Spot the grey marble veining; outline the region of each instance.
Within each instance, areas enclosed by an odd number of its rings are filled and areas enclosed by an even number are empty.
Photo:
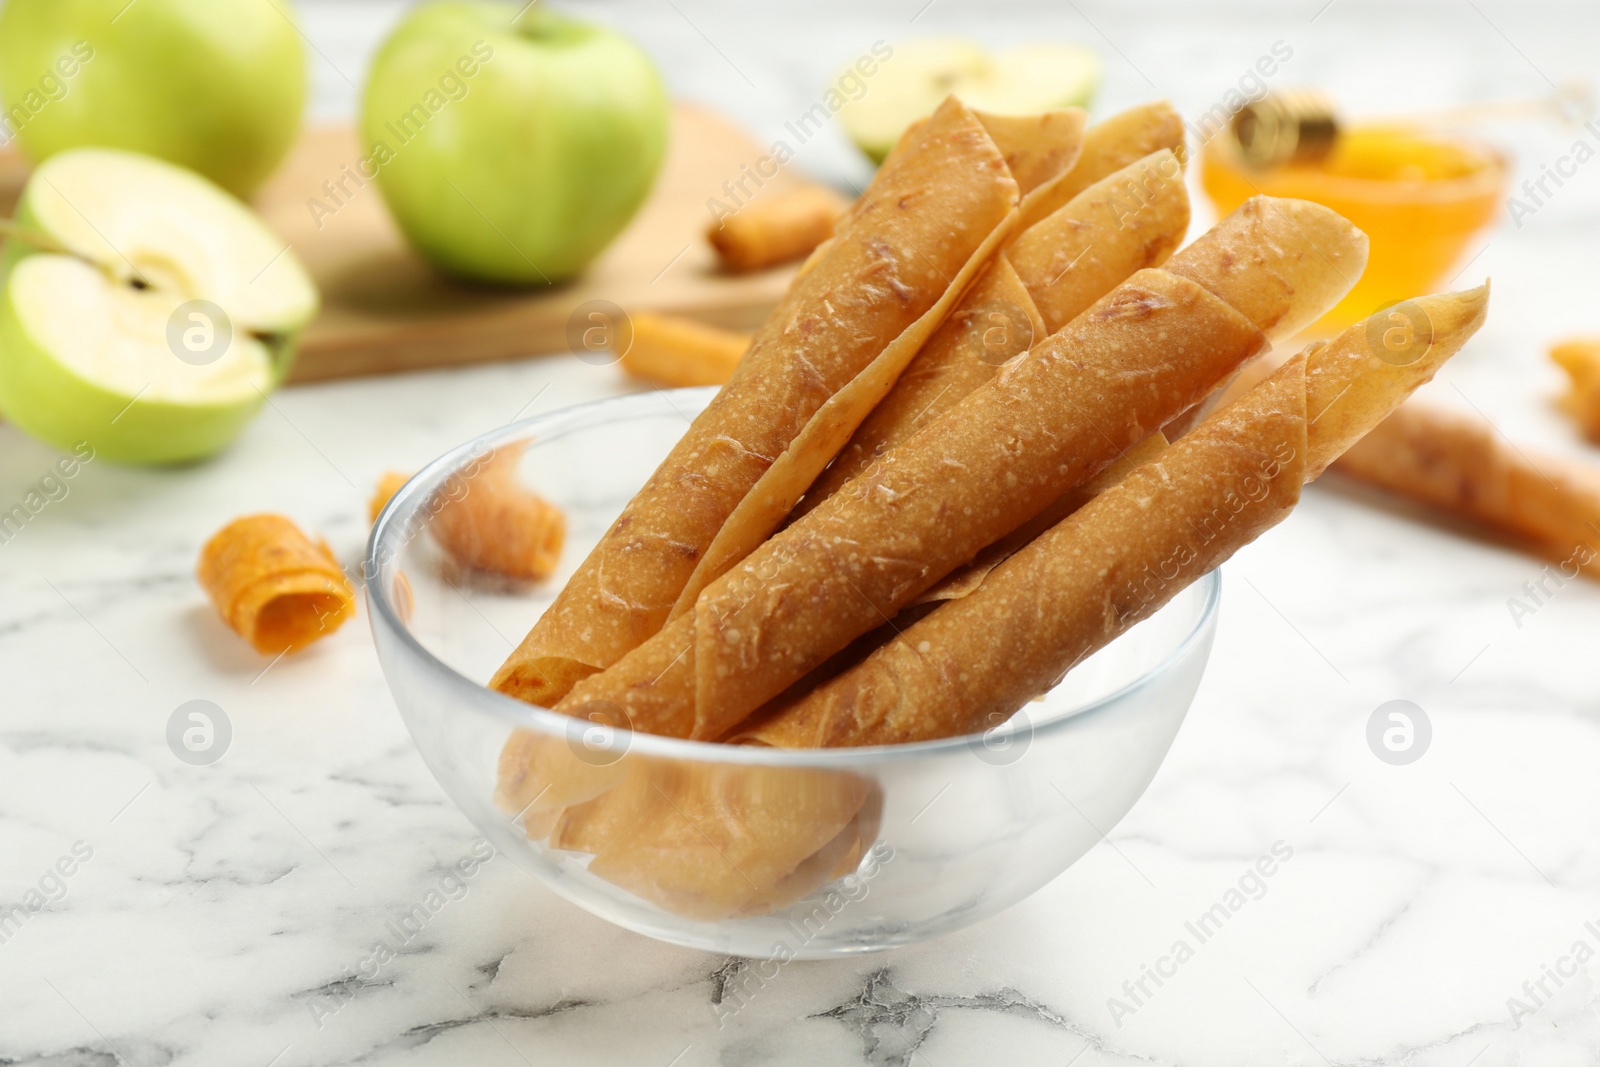
[[[192,469],[138,472],[93,461],[0,552],[0,904],[43,903],[0,929],[0,1063],[68,1065],[537,1064],[949,1064],[995,1062],[1113,1065],[1373,1064],[1448,1067],[1591,1063],[1600,1041],[1594,962],[1563,963],[1600,949],[1600,684],[1600,590],[1574,582],[1520,621],[1506,607],[1543,565],[1334,484],[1311,490],[1299,511],[1228,566],[1219,639],[1193,713],[1150,791],[1102,845],[1034,898],[980,926],[878,958],[774,966],[670,948],[605,925],[544,890],[502,857],[489,858],[423,925],[405,921],[448,867],[483,846],[430,777],[399,723],[361,618],[306,652],[268,664],[219,626],[191,576],[199,543],[235,513],[276,508],[324,534],[347,563],[360,555],[366,493],[382,469],[416,466],[519,411],[545,411],[620,391],[615,371],[556,356],[495,366],[285,390],[223,457]],[[837,65],[876,39],[961,31],[1004,42],[1044,33],[1088,41],[1106,58],[1102,111],[1165,94],[1191,115],[1206,109],[1276,39],[1295,48],[1284,80],[1327,83],[1356,111],[1538,93],[1552,80],[1590,72],[1600,24],[1591,5],[1343,0],[1277,4],[892,3],[599,0],[580,8],[629,30],[653,52],[678,94],[715,102],[770,140]],[[1512,436],[1558,450],[1585,450],[1550,409],[1559,381],[1542,348],[1563,332],[1599,331],[1600,168],[1583,171],[1520,228],[1503,223],[1461,279],[1495,278],[1491,322],[1429,391],[1439,402],[1479,406]],[[401,10],[391,3],[303,1],[320,116],[348,114],[372,47]],[[1372,709],[1395,697],[1418,702],[1434,723],[1431,750],[1409,767],[1380,763],[1364,740]],[[186,766],[165,745],[167,717],[192,698],[222,706],[235,731],[227,756],[212,766]],[[0,425],[0,504],[21,498],[55,459],[52,451]],[[1277,842],[1293,854],[1204,942],[1188,930]],[[1565,151],[1569,134],[1529,125],[1491,130],[1531,169]],[[831,129],[796,161],[828,179],[858,180],[862,167]]]

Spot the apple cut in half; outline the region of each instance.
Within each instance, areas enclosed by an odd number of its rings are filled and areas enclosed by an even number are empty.
[[[846,101],[837,113],[849,137],[876,163],[881,163],[908,125],[932,113],[946,97],[953,94],[973,109],[996,114],[1019,115],[1088,104],[1099,84],[1101,64],[1093,50],[1070,43],[1038,42],[992,51],[976,41],[960,38],[931,38],[898,44],[870,77],[854,79],[850,84],[865,84],[852,98],[838,82]]]
[[[55,155],[35,169],[23,192],[0,262],[0,414],[56,448],[71,449],[86,441],[103,457],[129,463],[172,463],[207,456],[229,443],[286,373],[297,337],[317,311],[317,290],[296,257],[245,205],[200,175],[141,154],[87,147]]]

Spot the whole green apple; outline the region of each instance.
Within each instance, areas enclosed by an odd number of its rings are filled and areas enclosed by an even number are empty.
[[[0,94],[5,106],[5,124],[36,163],[64,150],[84,146],[115,147],[149,154],[199,172],[239,196],[247,196],[274,170],[297,136],[306,95],[305,51],[286,0],[7,0],[0,12]]]
[[[670,110],[661,80],[643,51],[621,35],[535,6],[477,2],[442,2],[417,8],[383,45],[374,63],[363,102],[362,133],[370,154],[359,162],[363,176],[375,178],[400,228],[425,257],[450,274],[476,281],[516,284],[559,282],[576,274],[595,258],[628,222],[647,195],[664,153]]]
[[[37,167],[25,187],[0,260],[0,412],[20,428],[64,450],[87,444],[94,454],[117,462],[164,463],[196,459],[221,449],[261,406],[288,366],[298,334],[316,314],[317,290],[295,257],[246,206],[204,177],[148,156],[111,149],[83,148],[59,153]]]

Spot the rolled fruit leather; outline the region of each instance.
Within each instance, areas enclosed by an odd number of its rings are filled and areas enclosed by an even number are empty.
[[[708,588],[689,612],[610,668],[575,687],[560,709],[577,714],[590,702],[619,710],[632,729],[693,738],[715,738],[858,636],[891,616],[935,583],[1199,400],[1267,343],[1263,330],[1295,330],[1336,302],[1365,257],[1365,238],[1336,214],[1311,203],[1255,198],[1163,268],[1140,272],[810,513],[767,542]]]
[[[628,506],[492,680],[491,687],[533,703],[551,706],[575,681],[610,664],[658,630],[705,549],[745,493],[826,401],[892,348],[913,350],[934,330],[1018,215],[1023,190],[1013,171],[1044,188],[1071,165],[1081,141],[1082,112],[1053,113],[1024,120],[986,120],[951,98],[920,126],[906,134],[829,242],[800,273],[731,378]]]
[[[784,748],[899,743],[963,734],[1001,723],[1028,701],[1051,688],[1070,668],[1147,616],[1286,515],[1306,483],[1374,428],[1464,344],[1485,319],[1487,289],[1417,299],[1433,325],[1415,361],[1399,366],[1373,354],[1365,323],[1357,323],[1330,342],[1314,344],[1191,432],[989,572],[971,594],[940,605],[850,670],[777,708],[737,732],[736,738]]]
[[[1284,517],[1299,498],[1300,487],[1371,429],[1454,354],[1483,322],[1488,291],[1481,289],[1419,300],[1434,328],[1404,366],[1373,355],[1362,323],[1328,344],[1314,345],[1176,444],[1161,450],[983,578],[975,590],[910,624],[857,666],[810,690],[787,696],[733,737],[737,741],[787,747],[915,742],[962,734],[1003,721],[1034,696],[1052,687],[1072,666],[1119,635]],[[814,771],[809,790],[768,791],[769,811],[752,791],[734,791],[741,803],[678,787],[668,810],[633,809],[623,818],[605,819],[606,810],[626,807],[625,786],[571,811],[571,834],[557,834],[564,844],[597,852],[594,871],[678,913],[732,915],[779,907],[795,898],[765,885],[769,870],[796,871],[778,880],[785,890],[822,885],[825,870],[847,871],[849,858],[867,853],[878,814],[853,776]],[[742,851],[737,864],[701,857],[711,842],[758,842],[759,856]],[[806,814],[803,830],[790,821],[798,811]]]
[[[882,454],[946,411],[997,373],[1002,365],[1060,327],[1138,269],[1165,261],[1187,231],[1189,212],[1181,165],[1165,148],[1089,187],[1054,213],[1010,240],[947,320],[891,383],[867,372],[833,398],[747,493],[702,557],[668,620],[689,610],[704,587],[754,550],[786,519],[801,516]],[[847,426],[828,418],[835,404],[872,409],[845,439]],[[869,389],[877,392],[876,400],[854,396]]]
[[[1163,265],[1182,241],[1189,224],[1189,204],[1180,163],[1164,148],[1105,177],[1017,236],[998,258],[996,265],[911,365],[806,493],[794,511],[796,517],[810,510],[894,446],[902,442],[994,376],[1006,359],[1032,346],[999,349],[991,343],[997,323],[1003,327],[1020,318],[1014,307],[1044,326],[1030,341],[1055,332],[1140,268]],[[983,285],[993,276],[1005,273],[1015,278],[1006,287]]]
[[[1189,203],[1183,177],[1184,128],[1178,115],[1165,101],[1129,109],[1090,127],[1084,135],[1082,152],[1069,174],[1030,204],[1031,217],[998,258],[1008,261],[1029,297],[1025,302],[1005,291],[967,299],[954,316],[977,319],[976,336],[940,349],[938,336],[916,358],[819,479],[808,489],[795,514],[807,512],[886,451],[949,408],[994,374],[1005,358],[1029,347],[999,352],[984,340],[994,324],[994,308],[1005,309],[1007,298],[1024,313],[1006,315],[1010,320],[1027,317],[1042,321],[1045,330],[1033,340],[1056,331],[1139,268],[1161,265],[1181,242],[1189,224]]]

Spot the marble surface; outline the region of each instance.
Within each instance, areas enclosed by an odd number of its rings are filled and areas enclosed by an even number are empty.
[[[191,576],[200,541],[236,513],[274,508],[323,533],[347,563],[361,551],[365,496],[381,469],[419,465],[482,428],[624,389],[614,371],[554,355],[483,368],[285,390],[222,458],[190,469],[150,472],[91,462],[0,553],[0,903],[40,905],[0,929],[0,1063],[69,1065],[540,1064],[966,1063],[1503,1065],[1593,1063],[1600,1047],[1594,952],[1600,948],[1600,684],[1600,589],[1569,583],[1520,621],[1507,608],[1543,565],[1331,485],[1311,490],[1300,510],[1227,567],[1220,637],[1190,719],[1147,795],[1100,847],[1032,899],[966,932],[880,957],[792,965],[753,983],[747,963],[668,947],[610,927],[556,898],[502,858],[489,858],[413,937],[390,926],[474,848],[475,833],[430,777],[399,722],[361,619],[301,655],[265,662],[220,627]],[[1537,93],[1591,67],[1599,23],[1591,6],[1460,2],[1174,5],[787,2],[770,6],[631,0],[587,7],[640,37],[681,94],[717,102],[769,136],[808,101],[829,69],[880,37],[965,30],[1005,41],[1040,32],[1088,40],[1107,57],[1106,110],[1162,94],[1198,114],[1276,39],[1293,43],[1292,80],[1330,84],[1356,109]],[[1442,402],[1478,406],[1511,436],[1557,450],[1583,450],[1549,408],[1558,383],[1541,350],[1562,332],[1596,328],[1600,164],[1577,175],[1533,217],[1493,233],[1462,279],[1495,278],[1491,323],[1430,391]],[[306,30],[325,56],[315,67],[318,114],[348,112],[368,53],[398,10],[389,4],[302,2]],[[1380,762],[1365,740],[1373,709],[1394,698],[1416,702],[1432,722],[1431,747],[1409,766]],[[227,755],[208,767],[179,762],[165,740],[173,710],[196,698],[216,703],[233,727]],[[58,459],[54,452],[0,425],[0,506],[25,498]],[[1192,919],[1242,882],[1250,898],[1227,926],[1178,965],[1163,962]],[[1528,172],[1565,152],[1573,136],[1546,127],[1499,129]],[[834,178],[858,166],[831,131],[800,162]],[[1293,854],[1258,889],[1247,870],[1278,841]],[[352,977],[381,940],[397,954],[369,980]]]

